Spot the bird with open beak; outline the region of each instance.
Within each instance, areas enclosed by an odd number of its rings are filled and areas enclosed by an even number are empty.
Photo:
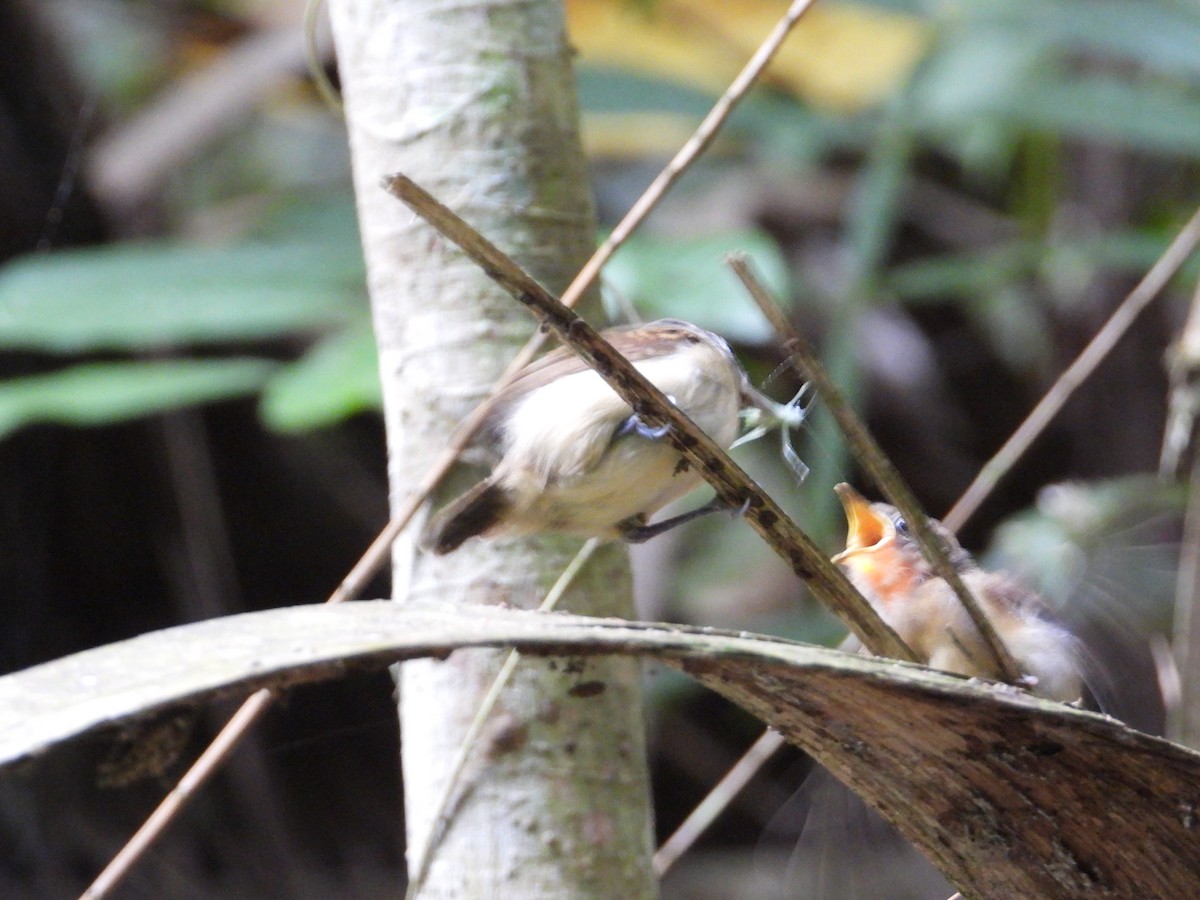
[[[991,654],[960,600],[946,581],[935,574],[897,508],[884,503],[871,503],[849,485],[842,483],[835,488],[848,520],[846,548],[832,558],[880,615],[918,655],[934,668],[969,676],[999,678]],[[1067,630],[1047,619],[1040,598],[1008,573],[982,571],[946,526],[933,519],[928,521],[951,562],[1009,650],[1034,694],[1068,703],[1080,699],[1083,682],[1080,644]]]
[[[517,536],[552,531],[638,543],[697,516],[722,508],[719,500],[663,522],[647,524],[653,514],[703,482],[668,439],[668,426],[650,427],[593,369],[569,348],[561,346],[528,366],[501,392],[476,441],[498,459],[489,476],[446,505],[429,522],[421,543],[438,555],[451,552],[471,537]],[[758,435],[772,422],[785,428],[799,424],[804,411],[792,404],[777,404],[754,389],[727,343],[716,334],[678,319],[664,319],[646,324],[605,330],[602,335],[699,427],[724,448],[730,446],[739,433],[739,413],[748,406],[763,413],[751,419]]]

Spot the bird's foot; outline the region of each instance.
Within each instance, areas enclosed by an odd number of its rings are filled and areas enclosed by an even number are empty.
[[[749,498],[739,506],[734,507],[724,501],[718,496],[702,506],[691,511],[653,524],[645,524],[645,517],[640,515],[626,520],[618,525],[621,538],[629,543],[641,543],[683,524],[715,512],[728,511],[736,518],[744,514],[750,505]]]
[[[653,427],[644,422],[636,412],[629,415],[618,428],[617,437],[632,433],[651,440],[657,440],[666,436],[670,430],[670,423],[665,423],[660,426]],[[674,406],[676,400],[668,394],[668,398]]]

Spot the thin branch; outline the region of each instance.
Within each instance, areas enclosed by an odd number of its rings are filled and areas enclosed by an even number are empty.
[[[1109,319],[1076,359],[1062,374],[1016,431],[984,466],[971,484],[942,520],[951,531],[958,531],[1061,409],[1077,388],[1091,375],[1149,303],[1164,287],[1200,243],[1200,210],[1196,211],[1157,261],[1117,308]]]
[[[164,798],[138,830],[114,857],[81,896],[82,900],[104,897],[116,886],[167,825],[179,814],[196,790],[216,772],[233,750],[249,728],[269,709],[277,694],[273,689],[265,688],[257,691],[247,699],[170,792]]]
[[[796,0],[686,142],[581,269],[561,297],[564,306],[571,307],[595,284],[601,269],[708,146],[814,0]],[[357,597],[366,583],[385,566],[393,543],[454,464],[493,407],[498,394],[535,355],[546,337],[540,332],[533,335],[493,387],[488,397],[473,411],[450,438],[447,449],[326,601],[333,604]],[[112,889],[218,767],[224,757],[211,756],[213,742],[130,840],[137,848],[126,847],[114,858],[83,896],[99,898]],[[272,691],[255,694],[233,717],[217,739],[227,735],[231,750],[273,700]]]
[[[789,362],[812,383],[843,433],[852,453],[878,488],[903,514],[924,554],[938,575],[946,580],[964,606],[987,646],[998,671],[1004,680],[1012,684],[1018,683],[1022,672],[987,616],[960,577],[928,523],[928,518],[908,486],[817,358],[808,343],[786,317],[772,296],[753,272],[745,254],[733,254],[726,260],[784,343]]]
[[[666,438],[713,488],[730,508],[746,507],[745,519],[826,605],[839,616],[873,653],[917,662],[915,655],[801,529],[786,514],[720,447],[582,318],[561,303],[467,223],[404,175],[395,175],[385,179],[386,188],[452,242],[595,369],[648,426],[670,426]]]
[[[654,873],[661,878],[686,851],[690,849],[699,838],[761,768],[786,742],[778,732],[768,728],[692,811],[655,853],[653,859]]]
[[[102,136],[89,153],[89,184],[110,210],[132,210],[161,188],[162,183],[217,138],[234,128],[260,104],[264,96],[304,67],[305,57],[303,34],[293,27],[253,32],[227,49],[211,64],[177,81],[135,116]]]
[[[450,823],[451,807],[460,780],[474,746],[520,659],[519,651],[511,649],[485,695],[460,745],[436,805],[428,840],[418,853],[410,848],[410,853],[416,863],[411,866],[414,872],[406,891],[405,898],[417,898],[424,885],[437,848]],[[601,542],[594,537],[584,543],[556,580],[537,609],[540,613],[553,611],[564,594]]]

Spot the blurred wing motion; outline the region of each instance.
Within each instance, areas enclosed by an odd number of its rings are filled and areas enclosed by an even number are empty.
[[[953,894],[953,888],[931,863],[857,796],[823,768],[814,764],[801,784],[773,814],[756,849],[755,896],[780,900],[787,898],[812,898],[816,900],[863,900],[870,897],[891,900],[940,900]]]
[[[1038,593],[1057,618],[1065,623],[1086,647],[1084,666],[1086,684],[1098,708],[1145,732],[1162,733],[1165,715],[1178,701],[1178,674],[1170,648],[1187,489],[1182,485],[1163,481],[1152,475],[1131,475],[1098,481],[1051,484],[1039,491],[1036,505],[1009,518],[995,530],[987,558],[994,568],[1018,572]]]

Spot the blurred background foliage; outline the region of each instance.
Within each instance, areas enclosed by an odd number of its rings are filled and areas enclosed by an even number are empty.
[[[6,624],[0,646],[3,670],[176,622],[263,606],[321,600],[384,523],[387,507],[379,392],[343,126],[310,85],[295,0],[0,0],[0,480]],[[944,511],[1175,234],[1200,197],[1200,7],[1189,0],[899,0],[848,3],[820,0],[704,159],[606,270],[606,300],[615,318],[683,316],[729,336],[756,380],[782,399],[797,389],[764,322],[721,263],[726,251],[747,249],[934,515]],[[1159,458],[1168,389],[1163,357],[1182,324],[1196,267],[1151,308],[962,535],[969,547],[1025,574],[1088,639],[1111,711],[1143,729],[1163,727],[1153,652],[1169,635],[1181,492],[1145,477]],[[207,895],[234,886],[251,896],[392,895],[401,861],[400,810],[388,681],[385,677],[299,691],[135,877],[132,895]],[[603,226],[613,225],[712,104],[787,5],[777,0],[567,0],[587,142]],[[7,897],[78,891],[147,812],[160,786],[101,791],[92,774],[112,742],[98,741],[0,784],[0,881]],[[840,633],[747,528],[708,520],[635,550],[637,587],[644,614],[836,642]],[[795,783],[784,761],[749,791],[667,890],[684,897],[773,895],[781,873],[814,896],[928,896],[929,882],[888,874],[884,894],[861,879],[811,885],[805,864],[780,865],[759,836]],[[754,723],[672,676],[651,677],[660,828],[667,831],[754,735]],[[816,398],[798,447],[812,474],[798,487],[769,441],[738,451],[748,468],[833,552],[843,528],[831,485],[857,474]],[[196,725],[195,747],[221,722],[219,711]],[[783,856],[792,856],[796,827],[783,815]],[[280,877],[278,853],[300,862]]]

